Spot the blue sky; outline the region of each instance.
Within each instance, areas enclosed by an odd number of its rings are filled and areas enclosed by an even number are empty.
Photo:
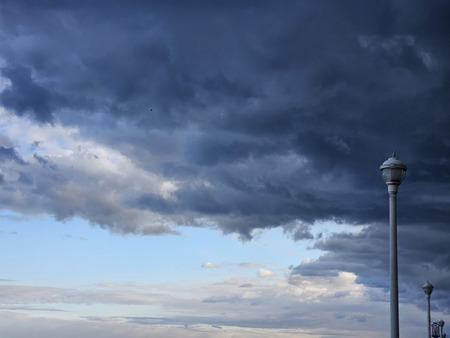
[[[425,298],[421,287],[428,279],[435,287],[432,297],[432,319],[446,319],[450,310],[450,259],[446,248],[449,241],[450,141],[450,93],[449,2],[444,0],[404,2],[400,0],[352,1],[197,0],[193,1],[53,1],[0,0],[0,259],[0,331],[4,337],[24,338],[83,337],[217,337],[386,337],[389,308],[389,263],[388,194],[378,168],[393,152],[409,167],[398,194],[398,232],[401,335],[417,337],[426,333]]]
[[[214,230],[199,228],[183,228],[181,234],[173,236],[147,237],[128,235],[113,235],[80,219],[59,222],[46,215],[32,217],[4,211],[2,215],[2,232],[5,254],[3,258],[2,266],[8,267],[12,278],[18,282],[45,285],[52,274],[51,279],[57,285],[72,287],[104,281],[120,283],[137,280],[155,283],[167,283],[172,281],[207,280],[211,281],[229,274],[253,276],[257,274],[258,265],[247,271],[239,265],[243,263],[258,263],[270,270],[286,273],[286,268],[307,259],[316,259],[320,252],[288,240],[280,229],[269,230],[257,236],[253,241],[246,243],[233,235],[225,236]],[[201,265],[211,266],[209,270]],[[219,270],[229,270],[224,273]]]
[[[9,211],[2,211],[2,242],[3,252],[1,264],[8,273],[9,280],[3,280],[2,284],[12,295],[4,305],[4,309],[39,318],[71,321],[89,317],[92,322],[98,318],[111,318],[114,323],[134,316],[144,322],[150,317],[159,318],[156,322],[171,322],[165,317],[193,315],[183,299],[191,294],[196,301],[213,304],[223,298],[230,297],[229,290],[237,283],[242,290],[273,288],[284,294],[285,282],[292,266],[317,259],[323,252],[311,248],[312,241],[300,243],[288,239],[281,229],[259,231],[251,241],[244,241],[235,235],[224,235],[213,229],[184,227],[179,235],[165,236],[145,236],[112,234],[81,219],[72,219],[61,222],[47,215],[24,215]],[[255,329],[253,333],[249,328],[238,329],[226,326],[226,333],[243,330],[259,336],[279,333],[286,336],[303,332],[309,337],[308,330],[298,329],[283,330]],[[318,231],[330,235],[334,231],[359,231],[353,227],[330,223],[318,225]],[[157,293],[158,297],[172,297],[177,300],[168,307],[164,301],[150,302],[144,298],[150,294]],[[215,315],[215,307],[210,314],[199,312],[199,316]],[[199,288],[206,288],[209,297],[204,296]],[[205,331],[214,330],[214,325],[208,324]],[[124,300],[114,300],[118,295],[123,294]],[[196,328],[197,323],[192,330],[203,330],[201,325]],[[175,327],[182,325],[177,320],[173,323]],[[104,300],[105,296],[111,296],[112,300]],[[22,294],[14,298],[15,291]],[[267,301],[274,297],[269,295]],[[137,301],[134,297],[143,298]]]

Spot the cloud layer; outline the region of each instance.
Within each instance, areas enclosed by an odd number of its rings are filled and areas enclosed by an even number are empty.
[[[97,330],[108,332],[117,328],[120,333],[129,327],[128,336],[133,332],[152,333],[159,328],[163,338],[179,331],[194,335],[197,330],[203,331],[202,338],[224,333],[224,337],[233,333],[246,336],[305,337],[326,335],[332,332],[343,335],[364,334],[372,337],[374,327],[380,332],[385,329],[383,323],[384,315],[374,316],[373,312],[384,313],[388,304],[384,302],[375,302],[363,309],[360,304],[367,304],[367,297],[372,291],[355,282],[355,276],[349,273],[342,273],[335,277],[318,277],[314,278],[294,277],[288,280],[273,278],[267,280],[267,275],[257,278],[237,278],[209,284],[193,285],[189,283],[182,285],[177,284],[155,285],[132,282],[124,284],[106,283],[81,290],[62,288],[3,284],[1,290],[2,310],[14,311],[19,314],[32,313],[35,318],[51,312],[55,318],[67,320],[66,326],[78,319],[73,317],[73,309],[84,312],[85,328],[91,335]],[[148,316],[129,316],[137,308],[146,309]],[[328,318],[327,329],[322,329],[321,318]],[[407,330],[417,330],[416,326],[409,323]],[[24,318],[17,318],[23,323],[31,320]],[[53,325],[57,326],[61,324],[57,319]],[[38,326],[47,327],[44,322]],[[102,323],[111,325],[102,327]],[[371,324],[367,326],[369,319]]]
[[[274,1],[195,1],[187,5],[179,1],[120,2],[54,2],[1,1],[0,6],[1,111],[0,150],[0,202],[3,208],[28,213],[49,213],[61,220],[77,216],[117,233],[175,234],[182,225],[211,227],[249,239],[257,229],[283,227],[294,240],[311,239],[314,225],[323,220],[366,226],[363,231],[351,234],[340,233],[318,238],[315,247],[327,252],[319,260],[292,268],[292,278],[308,275],[334,277],[343,272],[355,274],[359,283],[386,289],[387,262],[387,192],[378,172],[379,165],[396,149],[400,159],[408,165],[408,176],[399,193],[400,281],[405,299],[412,302],[413,294],[428,278],[449,297],[448,274],[450,263],[445,244],[449,243],[450,87],[450,3],[441,0],[406,2],[392,0],[332,2],[284,1],[282,5]],[[441,299],[437,304],[447,311],[450,303]]]

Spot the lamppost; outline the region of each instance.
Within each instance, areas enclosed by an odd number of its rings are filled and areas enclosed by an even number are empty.
[[[445,324],[445,322],[441,319],[438,323],[438,324],[440,328],[440,332],[441,338],[446,338],[446,334],[444,333],[443,328]]]
[[[433,290],[433,285],[427,281],[422,287],[427,298],[427,312],[428,330],[428,338],[431,338],[431,323],[430,304],[430,297]]]
[[[432,329],[432,338],[440,338],[440,328],[438,323],[435,322],[431,325]]]
[[[397,206],[396,199],[398,187],[402,182],[406,175],[407,166],[396,158],[395,150],[391,157],[384,162],[380,167],[383,179],[388,186],[389,200],[390,242],[390,314],[391,338],[399,338],[398,284],[398,271],[397,248]]]

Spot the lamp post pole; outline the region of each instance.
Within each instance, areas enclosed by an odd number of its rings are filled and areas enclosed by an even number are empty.
[[[438,324],[440,328],[440,336],[441,338],[445,338],[446,336],[446,335],[443,330],[443,328],[445,324],[445,322],[441,319],[438,323]]]
[[[428,334],[428,338],[431,338],[431,323],[430,304],[430,297],[433,290],[433,285],[427,281],[422,287],[427,298],[427,314]]]
[[[399,314],[398,291],[398,276],[397,243],[397,199],[396,201],[398,187],[405,177],[407,168],[403,163],[396,158],[395,151],[393,155],[380,166],[383,178],[388,186],[389,200],[389,213],[390,235],[390,320],[391,338],[399,338]]]

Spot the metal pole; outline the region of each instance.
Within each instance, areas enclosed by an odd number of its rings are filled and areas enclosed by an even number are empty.
[[[389,208],[390,230],[390,281],[391,285],[390,294],[390,309],[391,331],[391,338],[399,338],[399,315],[398,292],[398,271],[397,248],[397,209],[396,198],[398,186],[393,184],[388,185],[389,199]]]
[[[427,298],[427,316],[428,334],[428,338],[431,338],[432,336],[431,323],[430,304],[430,300],[432,292],[434,287],[430,284],[428,280],[427,281],[422,287],[423,290]]]
[[[426,295],[427,299],[427,312],[428,330],[428,338],[431,338],[431,322],[430,305],[430,294],[428,294]]]
[[[381,165],[380,168],[384,182],[388,185],[389,201],[390,245],[390,310],[391,332],[391,338],[399,338],[399,313],[398,290],[398,278],[397,245],[397,208],[396,199],[398,187],[405,177],[407,168],[402,162],[397,159],[394,152],[392,156]]]

